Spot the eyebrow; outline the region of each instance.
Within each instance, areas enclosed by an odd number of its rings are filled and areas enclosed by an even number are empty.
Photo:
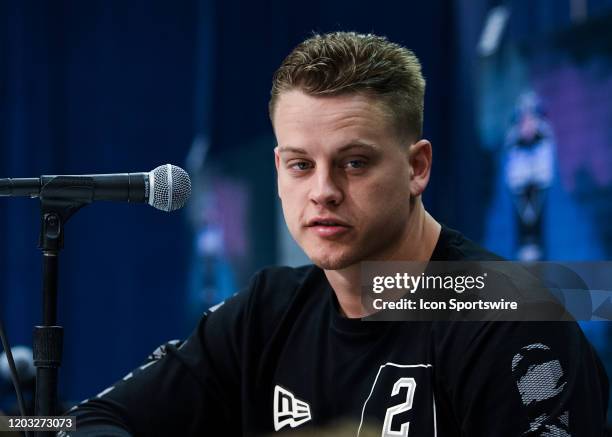
[[[368,143],[360,141],[354,141],[342,147],[338,150],[338,152],[342,152],[355,148],[360,148],[369,150],[374,152],[378,152],[380,150],[379,147],[373,144]]]
[[[338,153],[344,152],[351,149],[357,148],[366,149],[375,152],[379,152],[379,147],[373,144],[367,143],[360,141],[353,141],[348,144],[342,147],[337,150]],[[308,154],[306,150],[300,148],[289,146],[279,146],[279,153],[287,152],[291,152],[299,154]]]
[[[303,149],[290,146],[280,146],[278,147],[279,153],[287,152],[291,152],[301,154],[307,154],[307,152]]]

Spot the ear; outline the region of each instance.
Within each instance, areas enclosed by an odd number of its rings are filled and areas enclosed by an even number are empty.
[[[410,167],[410,187],[411,195],[414,197],[421,195],[425,189],[429,181],[432,162],[432,149],[431,144],[428,140],[422,139],[409,147],[408,156]]]
[[[275,161],[275,166],[278,174],[278,172],[280,164],[280,160],[279,149],[277,145],[274,149]]]
[[[280,193],[280,185],[278,181],[280,164],[280,159],[279,150],[278,146],[274,148],[274,153],[275,165],[277,173],[277,194],[280,199]]]

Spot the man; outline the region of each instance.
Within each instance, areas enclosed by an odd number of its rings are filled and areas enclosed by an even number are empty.
[[[543,232],[543,223],[547,192],[553,183],[555,162],[555,144],[552,126],[546,119],[539,97],[532,91],[526,91],[518,97],[512,124],[506,136],[505,145],[505,181],[512,195],[517,225],[517,258],[523,261],[537,261],[544,257],[546,247]]]
[[[205,314],[196,331],[184,342],[172,342],[157,350],[146,364],[74,410],[80,435],[264,435],[287,431],[316,430],[340,419],[355,424],[349,435],[362,435],[373,426],[382,436],[435,436],[602,435],[607,405],[607,379],[593,351],[575,323],[364,322],[360,290],[360,262],[371,260],[467,260],[498,259],[454,231],[442,226],[426,212],[420,198],[428,182],[432,160],[432,145],[421,137],[425,85],[417,58],[409,51],[378,36],[342,32],[311,37],[293,50],[275,74],[269,110],[278,145],[274,152],[278,178],[278,190],[289,231],[316,266],[266,269],[255,276],[247,289]]]

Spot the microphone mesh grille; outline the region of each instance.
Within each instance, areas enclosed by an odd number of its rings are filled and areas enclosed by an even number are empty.
[[[152,171],[154,180],[153,187],[153,198],[149,200],[151,205],[158,209],[169,212],[182,208],[185,204],[191,194],[191,184],[189,176],[182,168],[172,165],[163,165],[156,168]]]

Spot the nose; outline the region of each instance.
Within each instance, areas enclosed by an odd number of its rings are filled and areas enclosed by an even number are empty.
[[[338,183],[335,179],[331,169],[320,168],[313,179],[313,186],[311,190],[310,197],[312,202],[320,206],[337,206],[344,200],[343,191]]]

